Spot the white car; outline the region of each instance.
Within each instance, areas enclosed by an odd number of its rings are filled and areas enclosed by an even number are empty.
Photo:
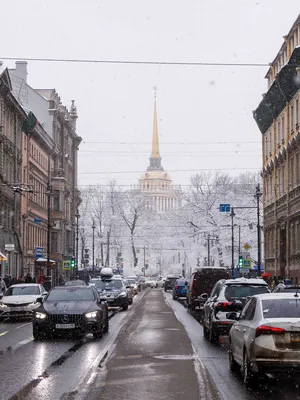
[[[157,284],[156,279],[151,278],[149,279],[150,278],[146,279],[145,283],[145,287],[149,287],[153,288],[157,287]]]
[[[0,302],[0,318],[23,317],[28,317],[32,316],[34,310],[40,306],[40,302],[36,299],[40,299],[46,296],[48,293],[45,289],[41,284],[29,283],[22,284],[18,284],[10,286],[6,291],[3,297]]]
[[[251,383],[259,375],[270,373],[294,372],[299,373],[300,367],[300,293],[271,293],[257,295],[250,298],[239,316],[231,311],[227,317],[235,317],[236,321],[233,325],[229,333],[229,363],[231,370],[242,369],[244,381],[246,385]]]
[[[89,284],[88,282],[88,286],[90,286],[91,287],[96,285],[96,281],[97,283],[100,279],[100,277],[98,278],[94,278],[90,279]]]

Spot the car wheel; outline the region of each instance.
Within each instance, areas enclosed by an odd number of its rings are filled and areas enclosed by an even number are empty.
[[[128,303],[126,304],[124,304],[122,308],[123,308],[124,311],[128,309]]]
[[[246,349],[244,350],[243,365],[243,381],[246,386],[248,386],[252,385],[255,377],[255,375],[252,369]]]
[[[215,331],[212,326],[213,325],[211,325],[208,331],[209,339],[210,342],[213,343],[218,343],[219,339],[219,336]]]
[[[231,371],[236,371],[240,369],[239,365],[234,358],[232,349],[231,344],[230,342],[229,352],[228,350],[229,367]]]
[[[167,292],[167,288],[165,287],[164,286],[164,291]]]
[[[129,299],[129,304],[132,305],[133,303],[133,298]]]
[[[99,326],[99,330],[98,331],[93,333],[93,335],[94,339],[98,339],[102,338],[103,334],[103,325],[102,322]]]
[[[103,333],[107,333],[109,330],[109,321],[107,317],[106,323],[103,329]]]

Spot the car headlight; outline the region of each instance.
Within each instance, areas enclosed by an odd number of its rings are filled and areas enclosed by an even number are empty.
[[[36,311],[35,316],[37,319],[45,319],[47,316],[45,313],[37,312]]]
[[[37,301],[33,301],[33,302],[28,305],[30,306],[36,305],[39,303]]]
[[[85,314],[86,318],[96,318],[97,316],[97,311],[93,311],[95,312],[90,312]]]
[[[6,307],[8,306],[4,303],[0,302],[0,307]]]
[[[125,297],[127,294],[127,292],[122,292],[117,296],[120,297]]]

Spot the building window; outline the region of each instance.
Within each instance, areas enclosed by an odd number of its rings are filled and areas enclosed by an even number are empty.
[[[285,125],[285,120],[284,116],[282,116],[281,123],[281,139],[284,140],[285,138],[285,128],[284,123]]]
[[[295,105],[291,104],[290,109],[290,130],[293,130],[294,126],[294,106]]]
[[[58,252],[58,232],[51,232],[51,252],[55,253]]]
[[[295,124],[298,125],[299,121],[299,101],[297,97],[295,104]]]
[[[277,124],[277,141],[279,145],[280,142],[281,129],[281,125],[280,121],[281,123],[280,119]]]
[[[56,211],[60,211],[60,191],[58,190],[54,190],[53,199],[53,210]]]

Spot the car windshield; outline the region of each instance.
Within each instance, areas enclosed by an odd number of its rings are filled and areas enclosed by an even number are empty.
[[[288,292],[293,293],[297,291],[299,291],[300,293],[300,288],[298,287],[286,287],[281,290],[284,292]]]
[[[272,318],[300,318],[300,302],[299,298],[284,299],[280,298],[281,299],[273,299],[263,300],[262,303],[263,315],[265,319]]]
[[[136,281],[133,279],[129,279],[126,281],[130,284],[136,284]]]
[[[95,299],[95,295],[92,289],[88,289],[70,288],[68,289],[52,290],[49,295],[47,299],[47,301],[92,301]]]
[[[96,288],[102,290],[106,289],[110,289],[114,288],[118,289],[122,288],[123,284],[124,283],[120,280],[112,280],[110,281],[98,281],[96,284]]]
[[[10,296],[29,295],[39,295],[40,293],[40,291],[38,287],[36,286],[15,286],[17,287],[12,287],[8,288],[5,294],[5,296]]]
[[[228,285],[225,290],[225,296],[227,300],[232,300],[242,298],[244,298],[258,294],[268,293],[269,291],[267,286],[249,285]]]

